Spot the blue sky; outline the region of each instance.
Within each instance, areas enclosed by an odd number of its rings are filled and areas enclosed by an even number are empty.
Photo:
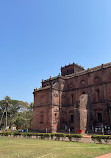
[[[41,80],[58,75],[60,71],[60,67],[74,62],[79,64],[86,69],[105,63],[111,62],[111,0],[45,0],[1,0],[0,3],[0,100],[4,98],[7,95],[11,97],[12,99],[16,99],[31,102],[33,101],[33,89],[37,87],[38,89],[41,85]]]

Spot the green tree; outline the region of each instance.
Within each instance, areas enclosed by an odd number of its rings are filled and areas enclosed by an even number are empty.
[[[27,104],[26,108],[25,106],[25,110],[18,112],[17,116],[14,118],[13,123],[18,127],[16,128],[21,128],[21,127],[25,129],[27,128],[31,128],[32,127],[32,123],[33,109],[33,103],[29,104]]]
[[[19,128],[22,126],[24,128],[31,128],[32,117],[33,113],[32,111],[33,107],[33,103],[27,104],[29,103],[17,100],[11,100],[10,97],[6,96],[3,101],[2,99],[0,102],[0,118],[1,122],[0,123],[1,127],[3,127],[7,126],[7,124],[11,127],[12,125],[16,125],[18,129]]]
[[[3,113],[1,119],[1,124],[2,122],[3,115],[5,112],[6,116],[6,126],[7,128],[8,119],[7,121],[8,117],[7,116],[8,110],[11,105],[11,101],[10,97],[6,96],[4,100],[2,100],[0,105],[2,106],[0,107],[4,109],[2,109]]]

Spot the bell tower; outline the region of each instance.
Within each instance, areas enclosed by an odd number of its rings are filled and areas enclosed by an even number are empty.
[[[61,75],[63,76],[75,73],[81,71],[85,70],[84,69],[84,68],[77,64],[73,63],[74,64],[70,64],[66,66],[62,67],[61,68]]]

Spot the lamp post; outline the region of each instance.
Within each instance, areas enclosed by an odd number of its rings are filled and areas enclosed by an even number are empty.
[[[69,129],[69,135],[70,133],[70,127]]]

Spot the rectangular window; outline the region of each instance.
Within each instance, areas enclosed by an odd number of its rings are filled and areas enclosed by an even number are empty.
[[[102,122],[102,114],[101,113],[97,113],[99,123],[100,122]]]
[[[74,100],[73,94],[71,94],[72,106],[74,103],[73,98]]]
[[[71,115],[71,123],[75,122],[74,121],[74,115]]]
[[[55,113],[55,123],[57,120],[57,113]]]
[[[96,102],[99,102],[100,100],[100,94],[99,89],[96,89]]]

